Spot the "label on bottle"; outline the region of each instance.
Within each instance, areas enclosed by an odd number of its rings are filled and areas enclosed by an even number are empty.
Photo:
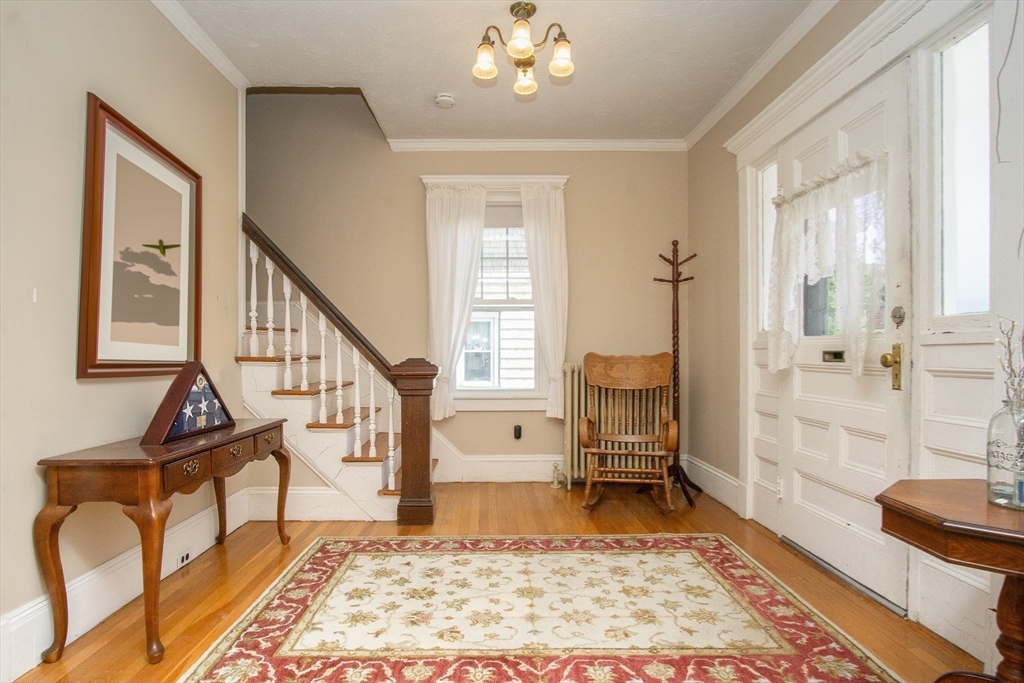
[[[987,458],[988,466],[1012,472],[1018,473],[1024,471],[1024,452],[1016,445],[1007,443],[1001,439],[995,439],[987,442]]]
[[[1016,472],[1014,483],[1013,500],[1014,504],[1018,506],[1024,506],[1024,472]]]

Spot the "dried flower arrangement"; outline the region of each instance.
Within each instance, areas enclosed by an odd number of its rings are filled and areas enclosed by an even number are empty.
[[[1012,403],[1019,404],[1024,403],[1024,325],[1019,336],[1015,335],[1016,322],[1005,318],[1000,318],[999,325],[999,331],[1002,336],[996,340],[1004,349],[1004,353],[999,360],[1005,376],[1006,400]]]

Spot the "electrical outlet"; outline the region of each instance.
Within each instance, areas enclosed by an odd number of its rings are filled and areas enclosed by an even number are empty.
[[[179,569],[186,564],[191,561],[191,548],[185,550],[180,553],[176,560],[176,564],[175,569]]]

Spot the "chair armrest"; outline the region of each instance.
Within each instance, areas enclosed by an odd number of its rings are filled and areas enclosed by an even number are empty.
[[[678,443],[678,422],[675,420],[667,420],[661,424],[661,450],[666,451],[676,451]]]
[[[579,419],[578,425],[580,445],[584,448],[592,448],[596,440],[596,426],[587,416]]]

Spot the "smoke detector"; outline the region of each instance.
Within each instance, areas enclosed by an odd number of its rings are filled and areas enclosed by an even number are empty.
[[[435,104],[438,108],[445,109],[449,109],[455,106],[455,99],[453,95],[448,93],[438,93],[435,98]]]

